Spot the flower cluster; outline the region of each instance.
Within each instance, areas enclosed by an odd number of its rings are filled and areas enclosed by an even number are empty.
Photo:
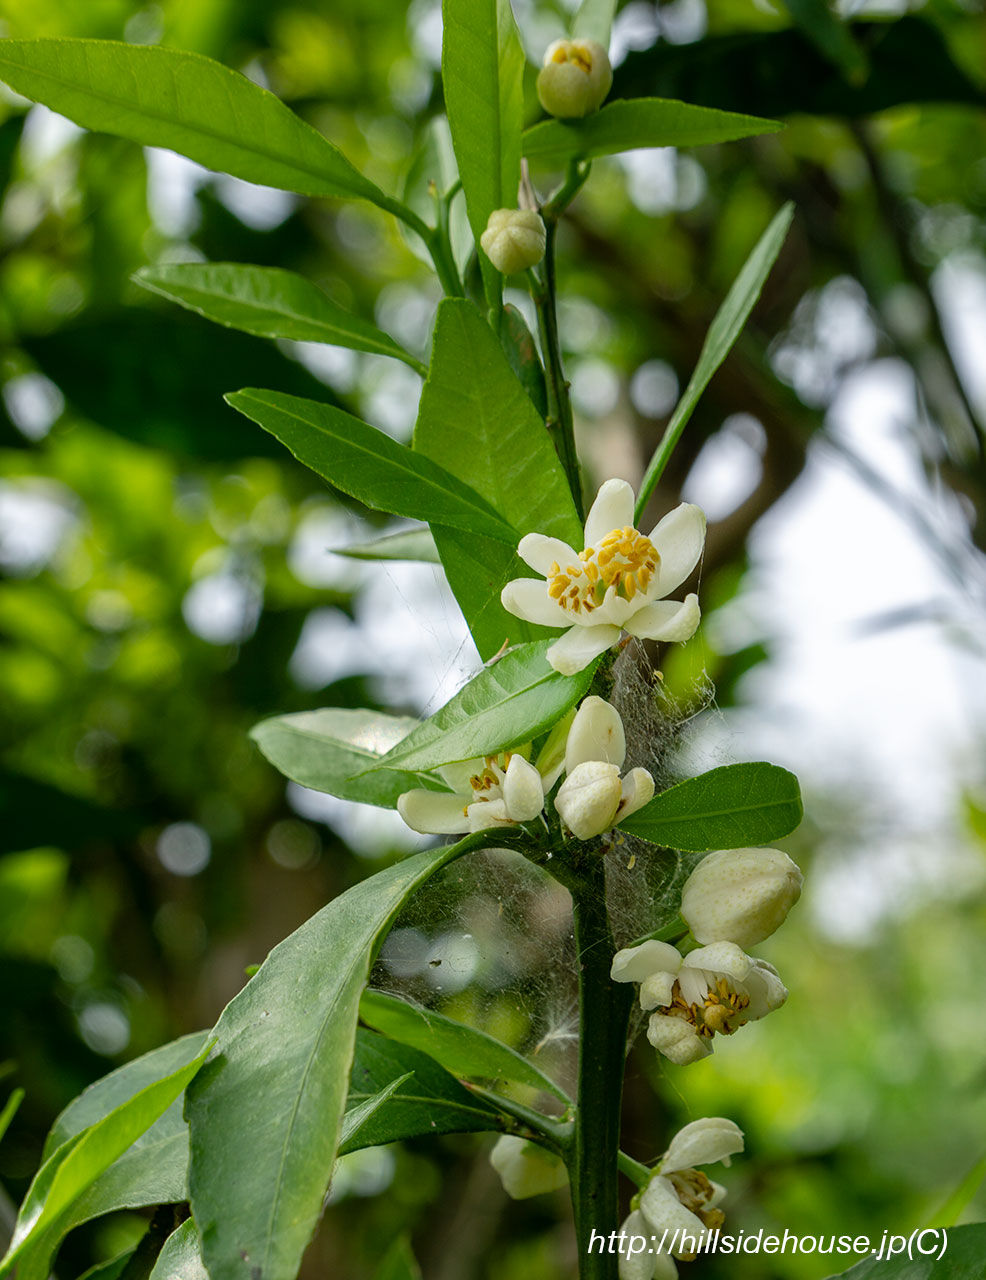
[[[421,833],[462,834],[494,827],[510,827],[537,819],[542,812],[546,798],[563,772],[566,776],[554,799],[554,807],[567,831],[579,841],[599,836],[648,802],[654,794],[654,781],[646,769],[636,768],[621,776],[626,750],[624,727],[616,708],[598,696],[585,697],[564,736],[547,744],[535,767],[526,758],[528,748],[444,766],[436,770],[447,791],[418,788],[401,794],[396,808],[408,826]]]

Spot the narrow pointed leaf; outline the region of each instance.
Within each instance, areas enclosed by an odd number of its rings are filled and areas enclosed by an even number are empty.
[[[520,172],[524,56],[509,0],[444,0],[442,69],[445,103],[469,220],[477,246],[491,213],[496,209],[517,207]],[[501,276],[480,250],[480,262],[489,304],[498,306]]]
[[[382,757],[383,768],[428,769],[447,763],[491,754],[533,739],[554,725],[588,690],[594,670],[594,663],[575,676],[561,676],[548,665],[545,654],[550,642],[540,641],[519,647],[480,672],[443,707]]]
[[[586,159],[643,148],[672,146],[689,147],[729,141],[778,131],[784,127],[780,122],[657,98],[613,101],[585,119],[576,121],[547,120],[530,127],[523,135],[523,153],[529,160],[561,167],[577,157]]]
[[[389,335],[370,323],[338,306],[324,291],[299,274],[278,268],[226,263],[179,263],[143,268],[132,277],[136,283],[216,323],[263,337],[322,343],[394,357],[419,370],[424,367]]]
[[[400,1237],[390,1246],[372,1280],[422,1280],[422,1273],[413,1254],[410,1243],[406,1237]]]
[[[484,843],[480,837],[468,837],[457,844],[411,857],[358,883],[329,904],[275,948],[253,978],[225,1009],[216,1027],[217,1049],[185,1101],[193,1145],[189,1177],[193,1213],[201,1235],[203,1257],[212,1280],[293,1280],[318,1219],[336,1153],[352,1065],[359,1000],[379,941],[405,902],[422,883],[456,857]]]
[[[0,1112],[0,1140],[1,1142],[20,1105],[25,1095],[25,1091],[19,1088],[12,1091],[3,1108]]]
[[[391,1094],[340,1147],[341,1153],[375,1145],[444,1133],[495,1131],[503,1127],[502,1117],[491,1105],[468,1090],[430,1055],[361,1027],[357,1032],[356,1048],[349,1091],[347,1117],[368,1099],[379,1097],[381,1092],[391,1087]]]
[[[360,1012],[363,1021],[395,1040],[428,1054],[454,1075],[478,1079],[506,1080],[551,1093],[561,1101],[568,1101],[566,1094],[524,1056],[486,1033],[400,998],[380,991],[367,990],[362,998]]]
[[[414,435],[414,451],[434,460],[477,491],[520,534],[537,531],[581,546],[582,528],[560,463],[542,420],[491,331],[474,306],[462,299],[445,299],[438,309],[429,374],[422,392]],[[488,659],[507,641],[514,644],[550,634],[510,615],[500,605],[499,594],[507,580],[530,572],[516,557],[516,543],[507,548],[487,539],[463,537],[460,530],[433,529],[442,563],[482,658]],[[470,378],[462,378],[463,368],[471,369]]]
[[[18,93],[42,103],[84,127],[130,139],[142,145],[169,148],[206,166],[251,182],[278,187],[311,196],[360,197],[393,211],[397,204],[357,170],[338,149],[273,95],[237,72],[207,57],[164,47],[88,39],[3,40],[0,44],[0,78]]]
[[[704,851],[758,846],[787,835],[798,826],[804,813],[798,781],[790,772],[772,764],[758,762],[722,766],[669,788],[620,824],[620,829],[666,847],[684,851]]]
[[[390,1081],[377,1091],[355,1102],[350,1092],[349,1099],[350,1104],[344,1114],[340,1129],[340,1149],[355,1149],[364,1145],[377,1145],[376,1141],[363,1144],[358,1141],[361,1131],[376,1113],[413,1075],[413,1071],[408,1071]]]
[[[0,1277],[16,1276],[18,1280],[46,1280],[52,1256],[80,1200],[106,1170],[128,1150],[174,1102],[198,1070],[207,1052],[203,1052],[164,1078],[151,1083],[84,1130],[69,1138],[45,1163],[36,1176],[21,1209],[8,1253],[0,1265]]]
[[[429,529],[423,528],[387,535],[369,542],[354,544],[344,548],[335,548],[334,553],[355,559],[371,561],[409,561],[440,564],[440,559],[433,535]]]
[[[226,396],[228,403],[280,440],[295,457],[336,488],[376,510],[483,533],[487,537],[513,545],[518,538],[514,530],[494,512],[478,494],[432,460],[418,454],[359,419],[330,405],[267,390],[245,389]]]
[[[634,519],[639,520],[674,448],[706,387],[737,339],[781,250],[793,217],[794,206],[789,202],[776,214],[747,259],[711,324],[694,371],[684,392],[676,407],[647,469],[639,490]]]
[[[263,720],[252,729],[251,735],[264,755],[282,774],[301,785],[348,800],[394,809],[399,795],[410,789],[437,785],[425,775],[401,770],[366,772],[421,722],[411,717],[396,717],[360,709],[325,708],[317,711],[296,713]]]
[[[151,1272],[149,1280],[210,1280],[201,1258],[197,1232],[194,1219],[188,1218],[166,1240]]]

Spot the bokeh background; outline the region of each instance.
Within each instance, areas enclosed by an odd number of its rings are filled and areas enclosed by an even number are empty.
[[[786,846],[808,873],[806,896],[784,929],[762,948],[792,988],[788,1005],[693,1068],[661,1074],[645,1045],[629,1063],[627,1146],[652,1159],[682,1121],[726,1113],[747,1130],[748,1154],[727,1171],[730,1228],[873,1234],[986,1214],[986,1021],[982,1014],[986,905],[986,371],[986,27],[981,0],[843,4],[840,40],[804,6],[759,0],[633,0],[619,9],[612,46],[618,95],[654,94],[784,119],[783,134],[690,152],[649,151],[598,162],[560,237],[561,324],[590,486],[613,474],[637,480],[696,358],[713,311],[769,217],[786,198],[797,201],[795,226],[747,330],[702,401],[655,499],[655,513],[684,497],[704,505],[712,521],[701,586],[706,621],[695,641],[664,656],[665,684],[685,721],[679,741],[692,764],[768,757],[801,775],[808,817]],[[261,716],[329,704],[433,711],[475,666],[463,624],[433,565],[364,563],[336,552],[381,530],[381,520],[333,493],[221,401],[222,392],[253,384],[336,400],[402,439],[410,434],[419,382],[408,368],[343,350],[261,342],[169,308],[130,282],[142,264],[207,259],[290,266],[425,356],[437,285],[392,223],[371,207],[309,201],[215,175],[173,155],[86,133],[0,89],[0,1072],[28,1095],[0,1150],[0,1223],[24,1193],[54,1114],[91,1079],[178,1034],[210,1024],[265,952],[337,892],[415,845],[395,817],[285,785],[246,737]],[[379,0],[0,0],[0,36],[82,35],[171,44],[212,55],[274,89],[388,190],[398,190],[440,107],[440,5]],[[446,1138],[347,1156],[304,1274],[364,1280],[397,1234],[410,1231],[428,1280],[564,1280],[575,1263],[564,1196],[509,1203],[487,1163],[488,1140]],[[458,899],[404,922],[388,953],[390,973],[519,1044],[549,1023],[555,1045],[572,1040],[571,1009],[538,983],[489,962],[460,925],[506,912],[512,927],[565,941],[564,904],[535,906],[501,866],[471,917]],[[843,1269],[837,1258],[700,1259],[688,1276],[808,1280]],[[68,1277],[128,1245],[146,1220],[123,1214],[73,1233],[57,1266]],[[565,5],[513,0],[532,61],[565,28]]]

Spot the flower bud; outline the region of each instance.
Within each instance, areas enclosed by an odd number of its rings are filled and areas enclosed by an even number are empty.
[[[613,826],[622,797],[622,788],[619,767],[605,761],[585,761],[575,767],[562,784],[555,799],[555,807],[565,824],[578,840],[587,840],[608,830]]]
[[[604,761],[619,766],[623,765],[626,754],[626,739],[621,717],[615,707],[598,696],[590,695],[582,701],[571,725],[566,745],[565,763],[566,771],[570,775],[579,764],[589,760]]]
[[[544,256],[546,241],[545,227],[538,213],[528,209],[499,209],[490,214],[486,230],[480,236],[481,247],[497,270],[507,275],[521,272],[537,264]]]
[[[581,118],[599,109],[609,92],[613,77],[611,64],[606,49],[596,41],[580,39],[559,39],[550,45],[545,54],[543,67],[538,76],[536,88],[540,103],[549,114],[562,119]]]
[[[558,1156],[531,1142],[514,1135],[503,1135],[496,1142],[490,1156],[491,1163],[501,1179],[504,1189],[511,1198],[519,1200],[558,1189],[566,1185],[567,1175],[564,1165]]]
[[[770,848],[716,851],[704,858],[687,879],[682,891],[681,914],[698,942],[705,944],[727,940],[745,948],[764,940],[779,927],[800,895],[803,881],[802,872],[785,853]]]

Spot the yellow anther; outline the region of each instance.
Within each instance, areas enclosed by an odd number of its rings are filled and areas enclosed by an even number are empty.
[[[659,562],[659,555],[648,538],[630,526],[610,531],[594,546],[590,546],[578,553],[579,562],[562,567],[556,562],[551,563],[548,576],[548,597],[558,600],[567,611],[577,614],[584,610],[590,612],[603,603],[608,589],[612,587],[624,599],[631,600],[639,593],[646,593]]]

